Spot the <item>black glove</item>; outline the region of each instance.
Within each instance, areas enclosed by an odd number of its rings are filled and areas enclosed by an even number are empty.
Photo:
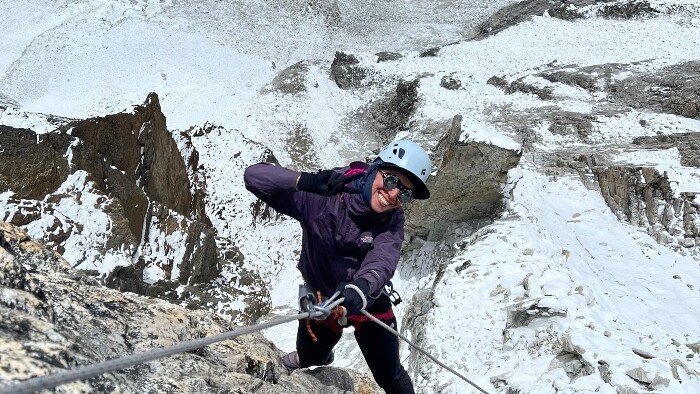
[[[345,187],[345,185],[363,176],[365,173],[360,173],[349,176],[346,176],[333,170],[324,170],[317,173],[302,173],[298,179],[297,190],[304,191],[324,196],[332,196],[337,195],[343,192],[358,194],[362,194],[362,189]]]
[[[365,278],[360,278],[344,286],[343,293],[344,301],[340,304],[346,308],[346,315],[351,315],[358,314],[359,312],[367,307],[367,296],[370,290],[369,282]]]

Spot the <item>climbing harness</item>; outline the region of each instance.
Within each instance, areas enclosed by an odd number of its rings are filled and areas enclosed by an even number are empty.
[[[299,304],[301,313],[250,326],[203,338],[179,343],[168,347],[163,347],[101,362],[50,375],[36,377],[20,382],[0,387],[0,394],[27,394],[51,388],[74,381],[86,379],[109,372],[123,369],[131,366],[180,353],[194,350],[220,341],[227,340],[282,324],[307,318],[307,328],[312,337],[315,338],[309,324],[311,320],[338,319],[339,324],[343,325],[347,324],[344,307],[338,306],[344,301],[340,291],[336,291],[330,298],[324,300],[320,292],[314,292],[302,285],[299,291]],[[412,342],[407,338],[362,308],[361,313],[398,337],[442,367],[451,372],[483,393],[489,393],[453,369],[449,367]],[[395,293],[392,285],[387,294]],[[401,298],[396,293],[399,303]]]
[[[306,326],[308,332],[313,341],[317,343],[317,339],[311,328],[310,323],[311,319],[324,320],[329,317],[335,319],[339,309],[342,310],[342,322],[339,317],[338,322],[343,327],[347,322],[345,315],[345,307],[335,307],[343,302],[344,298],[337,299],[341,293],[338,289],[330,298],[324,300],[320,291],[316,291],[316,297],[313,291],[308,285],[302,284],[299,288],[300,299],[299,297],[300,312],[306,312],[317,311],[321,317],[310,317],[307,319]],[[487,394],[489,393],[455,370],[446,365],[424,350],[412,342],[407,338],[368,312],[363,307],[360,312],[373,321],[389,331],[398,337],[442,367],[448,370],[483,393]],[[393,304],[397,305],[401,302],[401,298],[398,292],[394,290],[393,285],[390,281],[387,286],[380,292],[388,296]],[[364,306],[368,305],[360,289],[356,289],[363,299]]]

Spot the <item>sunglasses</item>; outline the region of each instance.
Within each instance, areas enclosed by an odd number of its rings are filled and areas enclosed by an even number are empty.
[[[383,175],[383,187],[389,191],[399,187],[400,191],[398,197],[399,202],[403,204],[411,202],[413,199],[413,194],[412,190],[401,183],[397,175],[389,173],[386,173],[380,170],[379,172]]]

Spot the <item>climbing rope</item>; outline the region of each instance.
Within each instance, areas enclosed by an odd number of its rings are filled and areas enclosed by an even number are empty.
[[[0,394],[27,394],[46,389],[50,389],[60,385],[79,380],[83,380],[109,372],[123,369],[131,366],[180,353],[194,350],[220,341],[232,339],[247,334],[289,322],[304,319],[316,319],[329,316],[329,312],[343,301],[343,297],[331,303],[336,294],[320,306],[315,306],[315,310],[277,319],[267,322],[234,330],[204,338],[179,343],[168,347],[164,347],[109,360],[50,375],[37,377],[6,386],[0,386]],[[454,374],[483,393],[489,393],[412,342],[407,338],[363,309],[361,312],[370,319],[403,340],[436,363]]]
[[[458,372],[446,365],[418,346],[412,342],[407,338],[394,329],[370,314],[366,310],[361,310],[361,314],[362,313],[370,319],[384,328],[391,332],[398,337],[406,342],[411,346],[429,358],[434,362],[451,372],[480,391],[485,394],[489,394],[489,393]]]
[[[318,316],[321,312],[305,312],[297,315],[280,318],[253,326],[246,327],[215,335],[190,341],[182,342],[172,346],[159,348],[144,352],[104,361],[51,375],[37,377],[7,386],[0,387],[0,394],[28,394],[78,380],[86,379],[106,373],[126,368],[134,365],[183,352],[191,351],[220,341],[232,339],[236,337],[289,322]]]
[[[359,311],[371,320],[392,333],[398,337],[442,367],[446,369],[477,389],[484,394],[489,394],[489,393],[455,370],[446,365],[423,349],[412,342],[407,338],[368,312],[364,308]],[[332,309],[343,302],[345,298],[339,297],[341,292],[338,290],[327,300],[321,304],[321,296],[320,292],[317,293],[317,301],[320,305],[320,309],[325,309],[324,317],[327,316],[327,310],[333,310],[331,317],[336,318],[337,310]],[[357,292],[363,300],[363,305],[366,306],[367,302],[362,291],[356,288]],[[315,336],[308,325],[310,318],[307,322],[307,329],[312,338],[316,341]],[[340,306],[339,309],[343,309],[341,313],[341,319],[345,319],[345,312],[344,307]],[[339,324],[344,325],[347,321],[343,322]]]

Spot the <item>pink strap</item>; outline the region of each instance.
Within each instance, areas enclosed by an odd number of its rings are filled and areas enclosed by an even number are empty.
[[[346,176],[351,176],[360,173],[364,173],[365,171],[365,170],[357,168],[350,168],[343,174]]]
[[[364,315],[354,315],[347,317],[348,321],[357,329],[359,329],[362,323],[372,320],[370,318]],[[386,321],[394,317],[393,308],[381,313],[372,314],[373,316],[382,321]]]

